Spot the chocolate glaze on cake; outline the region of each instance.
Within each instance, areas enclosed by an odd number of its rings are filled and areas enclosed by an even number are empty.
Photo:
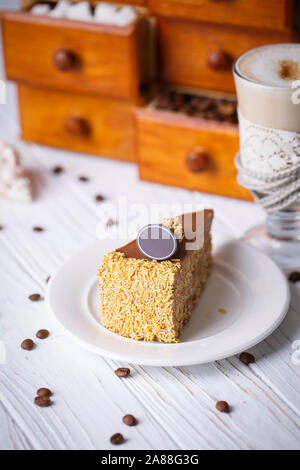
[[[192,242],[194,238],[189,238],[188,236],[196,231],[197,225],[197,215],[199,216],[203,212],[193,212],[193,213],[180,216],[182,223],[183,228],[183,232],[187,235],[179,245],[178,250],[174,257],[175,258],[183,261],[186,255],[189,250],[186,249],[186,244]],[[147,259],[139,249],[135,239],[122,247],[118,248],[116,251],[124,254],[126,258]],[[213,216],[213,210],[204,210],[203,223],[204,221],[204,233],[209,231]]]

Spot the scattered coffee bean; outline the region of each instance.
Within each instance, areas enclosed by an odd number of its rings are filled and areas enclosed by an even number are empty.
[[[61,174],[64,170],[62,167],[58,166],[56,167],[54,167],[52,171],[53,174]]]
[[[101,195],[99,194],[95,196],[95,200],[98,202],[100,202],[104,200],[104,197]]]
[[[290,282],[295,283],[299,281],[300,281],[300,272],[296,271],[295,271],[291,273],[290,272],[289,278],[288,278]]]
[[[218,401],[216,404],[216,409],[221,412],[228,413],[229,411],[229,406],[227,402],[225,401]]]
[[[37,301],[41,300],[41,298],[40,294],[32,294],[31,296],[30,294],[28,298],[32,301]]]
[[[112,435],[110,439],[110,442],[115,445],[118,445],[123,443],[124,442],[124,438],[122,434],[118,433],[117,433],[113,435]]]
[[[45,281],[47,283],[48,283],[51,277],[52,276],[48,276]]]
[[[36,336],[37,337],[40,339],[46,339],[49,335],[49,331],[45,329],[42,329],[37,331]]]
[[[43,387],[41,388],[39,388],[36,393],[38,397],[48,397],[52,396],[52,391],[50,389]]]
[[[110,227],[114,225],[117,225],[118,223],[116,220],[110,219],[106,222],[106,227]]]
[[[135,426],[137,424],[137,420],[136,419],[133,415],[129,414],[127,415],[125,415],[122,419],[123,423],[127,425],[128,426]]]
[[[36,396],[34,400],[34,403],[38,406],[43,407],[47,407],[52,405],[52,402],[49,396]]]
[[[131,369],[122,367],[120,368],[119,368],[115,370],[115,374],[119,377],[123,378],[124,377],[128,377],[130,374],[130,370]]]
[[[45,230],[43,228],[39,226],[35,226],[34,228],[33,226],[33,231],[37,232],[41,232]]]
[[[89,178],[85,176],[80,176],[79,179],[79,181],[84,182],[88,182],[89,180]]]
[[[33,340],[29,339],[25,339],[21,344],[21,348],[25,350],[29,350],[28,351],[33,349],[34,345],[34,344]]]
[[[239,360],[246,365],[248,365],[255,362],[255,357],[251,354],[247,352],[242,352],[239,356]]]

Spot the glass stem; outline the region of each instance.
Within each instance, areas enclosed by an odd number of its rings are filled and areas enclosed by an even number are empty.
[[[300,240],[300,201],[296,201],[298,202],[291,207],[278,211],[271,212],[267,214],[266,224],[269,235],[273,238],[280,240],[286,240],[295,241]]]

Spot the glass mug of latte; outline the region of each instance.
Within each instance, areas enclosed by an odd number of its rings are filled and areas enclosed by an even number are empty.
[[[282,268],[288,271],[300,268],[300,44],[278,44],[258,48],[248,51],[237,59],[233,70],[238,100],[240,151],[236,158],[236,165],[238,169],[238,182],[252,192],[254,198],[266,211],[266,224],[252,228],[246,235],[245,239],[269,254]]]

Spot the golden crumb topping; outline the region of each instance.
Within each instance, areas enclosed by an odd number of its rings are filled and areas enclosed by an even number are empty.
[[[160,224],[168,228],[173,231],[177,238],[180,243],[184,238],[183,227],[181,220],[181,219],[179,216],[172,218],[163,218]]]
[[[155,340],[170,342],[176,341],[173,317],[173,297],[175,276],[181,269],[181,263],[177,260],[168,260],[160,262],[153,260],[126,258],[124,253],[114,251],[105,255],[102,261],[102,269],[98,271],[99,281],[99,287],[101,291],[101,307],[102,315],[101,322],[107,328],[121,335],[135,339],[148,341]]]

